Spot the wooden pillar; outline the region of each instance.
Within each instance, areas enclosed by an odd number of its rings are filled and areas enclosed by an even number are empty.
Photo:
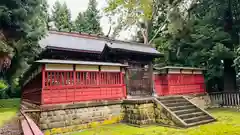
[[[124,81],[123,70],[126,70],[122,67],[121,66],[120,75],[120,83],[123,89],[123,95],[125,99],[127,97],[126,84],[125,86]],[[126,75],[126,72],[125,73]]]
[[[100,80],[101,82],[100,78],[101,80],[101,66],[98,66],[97,79],[97,84],[99,87],[100,84]]]
[[[130,97],[129,92],[129,71],[127,66],[125,69],[124,67],[125,73],[125,81],[126,85],[125,83],[125,87],[126,99],[129,95]],[[124,61],[124,65],[129,65],[128,61]]]
[[[76,98],[76,87],[77,83],[75,82],[77,82],[76,73],[76,65],[73,65],[73,80],[74,84],[73,82],[74,88],[74,100],[72,102],[74,103],[76,99],[75,96]]]
[[[150,88],[149,88],[152,95],[154,94],[154,92],[153,87],[154,89],[153,84],[153,64],[151,61],[148,65],[149,78],[150,84]]]
[[[42,86],[41,99],[41,103],[39,104],[43,104],[43,93],[45,85],[45,80],[46,82],[45,78],[46,80],[45,75],[45,64],[43,64],[42,67]]]

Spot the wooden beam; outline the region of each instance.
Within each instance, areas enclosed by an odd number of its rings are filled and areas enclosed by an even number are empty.
[[[152,95],[154,91],[153,90],[153,63],[151,62],[149,62],[148,66],[149,70],[148,68],[149,72],[149,76],[150,86],[150,88]]]

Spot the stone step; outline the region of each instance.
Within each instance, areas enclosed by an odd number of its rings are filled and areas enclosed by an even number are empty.
[[[195,105],[193,104],[188,100],[182,97],[178,97],[162,97],[158,98],[159,102],[165,106],[167,109],[168,107],[168,111],[176,115],[172,115],[177,119],[182,121],[181,123],[187,127],[193,126],[210,122],[215,121],[215,119],[207,113]]]
[[[170,110],[174,111],[183,110],[189,109],[193,109],[197,108],[193,105],[182,105],[184,106],[179,106],[169,107]]]
[[[216,121],[213,119],[209,119],[207,120],[200,121],[192,123],[191,123],[187,125],[188,127],[195,126],[203,124],[207,124],[208,123]]]
[[[195,117],[201,116],[206,114],[203,112],[194,112],[196,113],[191,113],[179,115],[178,117],[182,118],[180,119],[185,119]]]
[[[197,108],[195,108],[191,109],[179,110],[173,111],[176,115],[180,115],[192,113],[201,112],[201,110]]]
[[[180,99],[185,99],[181,96],[172,96],[170,97],[159,97],[158,100],[172,100],[175,99],[173,100]]]
[[[169,107],[180,106],[189,105],[193,105],[191,103],[187,102],[183,101],[185,102],[176,102],[170,103],[166,103],[165,106]]]
[[[184,119],[183,119],[185,123],[186,121],[187,125],[189,123],[194,123],[200,121],[202,121],[212,119],[207,115],[202,115],[200,116],[195,117]]]
[[[179,102],[184,103],[188,103],[185,99],[181,98],[183,99],[168,99],[160,100],[163,104],[176,103],[181,103]]]

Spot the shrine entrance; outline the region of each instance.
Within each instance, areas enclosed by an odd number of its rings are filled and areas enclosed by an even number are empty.
[[[148,69],[150,68],[128,68],[127,86],[127,92],[128,96],[139,97],[145,97],[152,96],[153,91],[152,84],[152,72]]]

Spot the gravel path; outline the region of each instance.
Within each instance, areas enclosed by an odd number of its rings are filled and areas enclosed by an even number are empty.
[[[20,124],[19,116],[18,118],[17,116],[15,117],[11,120],[5,124],[1,127],[0,128],[0,135],[23,135]]]

